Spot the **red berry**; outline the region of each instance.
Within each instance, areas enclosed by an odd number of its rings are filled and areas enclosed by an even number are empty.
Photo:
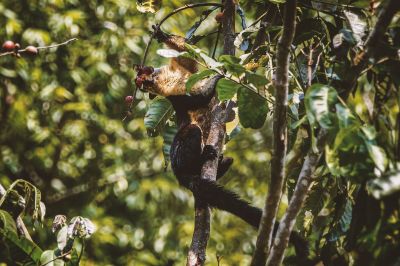
[[[144,80],[145,79],[140,76],[139,76],[135,79],[135,83],[138,88],[140,88],[142,85],[144,81]]]
[[[15,48],[15,43],[12,41],[9,40],[5,42],[4,43],[2,47],[3,51],[10,52],[14,50]]]
[[[27,46],[25,49],[26,53],[32,55],[37,55],[38,53],[38,49],[34,46]]]
[[[125,97],[125,103],[127,104],[131,104],[132,103],[134,99],[133,96],[129,95]]]
[[[219,13],[215,16],[216,23],[217,22],[218,23],[222,23],[223,22],[224,14],[225,13],[221,12]]]
[[[151,67],[144,66],[142,69],[142,73],[147,75],[151,75],[154,71],[154,68],[150,66]]]

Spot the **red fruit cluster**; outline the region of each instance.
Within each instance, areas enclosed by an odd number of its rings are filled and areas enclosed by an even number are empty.
[[[38,50],[37,47],[33,46],[28,46],[25,48],[25,52],[30,55],[36,55],[38,54]]]
[[[137,76],[135,80],[135,84],[137,88],[141,88],[143,84],[143,83],[146,79],[146,75],[147,76],[151,75],[154,71],[154,68],[150,66],[144,66],[138,65],[140,66],[136,66]]]
[[[5,42],[4,42],[2,46],[3,51],[6,52],[10,52],[14,51],[14,50],[16,46],[14,42],[9,40]]]
[[[133,96],[129,95],[125,97],[125,103],[129,105],[133,102],[134,99]]]
[[[12,42],[14,41],[8,40],[4,42],[2,46],[2,51],[5,52],[13,52],[15,56],[20,57],[20,54],[18,53],[23,53],[23,52],[29,55],[37,55],[39,51],[37,47],[33,46],[28,46],[24,49],[22,50],[18,50],[20,49],[20,45],[17,43]]]
[[[137,76],[135,80],[135,84],[137,88],[143,87],[142,86],[142,85],[145,80],[146,79],[142,76]]]
[[[216,23],[217,22],[218,23],[222,23],[224,18],[224,14],[225,13],[221,12],[219,13],[215,16]]]

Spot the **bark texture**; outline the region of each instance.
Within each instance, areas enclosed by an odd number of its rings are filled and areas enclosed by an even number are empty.
[[[193,266],[204,265],[206,258],[206,250],[210,232],[210,209],[201,205],[195,204],[195,225],[192,240],[187,259],[187,266]],[[218,155],[220,154],[223,147],[225,132],[225,111],[216,99],[213,99],[212,103],[211,124],[210,132],[206,144],[214,147]],[[224,7],[223,33],[224,39],[223,54],[235,55],[235,50],[234,42],[235,36],[234,22],[235,12],[235,5],[233,0],[226,0]],[[218,165],[218,156],[215,160],[206,162],[202,168],[201,178],[213,180],[216,180],[217,169]]]
[[[287,120],[286,116],[287,112],[288,80],[290,52],[290,47],[294,38],[297,0],[287,1],[285,5],[283,31],[282,35],[278,43],[277,52],[276,68],[274,84],[275,90],[275,102],[273,120],[273,155],[271,165],[271,180],[268,194],[266,198],[258,234],[256,246],[251,265],[256,266],[265,264],[270,248],[273,230],[277,212],[282,193],[282,189],[284,184],[285,168],[285,158],[287,147]]]
[[[285,250],[288,246],[289,238],[296,220],[296,218],[304,203],[310,187],[311,187],[313,174],[317,166],[322,153],[322,149],[328,131],[321,129],[318,135],[318,144],[319,152],[315,153],[310,149],[304,162],[302,168],[296,187],[285,214],[281,221],[270,255],[267,262],[268,266],[280,265],[282,262]],[[350,94],[352,88],[356,83],[359,76],[363,70],[367,66],[369,58],[374,58],[376,52],[379,46],[379,40],[385,33],[390,23],[394,16],[400,9],[400,1],[396,0],[390,0],[380,13],[376,24],[369,35],[365,44],[365,50],[361,57],[360,63],[353,68],[353,77],[347,88],[346,97]]]

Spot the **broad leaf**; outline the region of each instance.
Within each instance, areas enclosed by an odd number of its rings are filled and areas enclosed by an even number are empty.
[[[373,141],[369,141],[365,140],[365,143],[369,153],[370,157],[373,161],[374,162],[376,167],[382,172],[384,172],[387,166],[388,162],[388,160],[385,151],[375,143]]]
[[[242,87],[241,85],[236,83],[233,81],[224,78],[219,80],[216,86],[216,90],[218,95],[218,99],[221,101],[228,100],[232,99],[237,92],[240,87]]]
[[[341,104],[336,104],[335,106],[340,128],[347,128],[350,126],[358,124],[356,119],[349,109]]]
[[[67,232],[68,234],[68,226],[64,225],[60,230],[57,235],[57,246],[59,250],[63,250],[65,247],[67,243],[68,237]]]
[[[170,102],[165,98],[157,96],[152,102],[145,116],[144,121],[145,126],[147,130],[148,136],[154,137],[160,134],[164,127],[166,122],[171,116],[173,113],[173,108]]]
[[[43,265],[45,264],[47,266],[61,266],[65,265],[65,262],[61,259],[57,259],[56,260],[57,256],[54,251],[55,250],[47,250],[43,252],[40,259],[40,264]]]
[[[23,237],[19,237],[16,232],[10,230],[0,229],[0,238],[3,242],[7,243],[8,246],[14,250],[11,254],[16,263],[19,259],[24,260],[28,259],[33,262],[37,263],[39,262],[42,251],[36,244],[27,239]],[[21,255],[23,256],[21,259]]]
[[[311,1],[312,7],[320,11],[327,11],[332,12],[336,11],[338,2],[338,0],[326,0],[323,2],[315,1]]]
[[[222,64],[223,63],[224,68],[229,72],[237,76],[238,77],[243,73],[244,73],[246,69],[240,63],[240,59],[234,56],[228,55],[223,55],[219,57],[219,60]]]
[[[163,135],[163,151],[164,161],[165,167],[167,167],[170,161],[170,149],[174,138],[178,130],[176,126],[173,126],[167,125],[165,128]]]
[[[351,12],[347,10],[343,12],[352,31],[356,41],[358,45],[361,45],[364,37],[366,33],[367,23],[365,17],[360,14],[356,14],[355,12]]]
[[[305,97],[305,105],[308,119],[311,125],[314,126],[318,123],[321,127],[327,129],[333,126],[335,116],[331,111],[334,106],[338,100],[337,93],[335,89],[327,85],[321,84],[313,84],[307,91]]]
[[[27,181],[22,179],[18,179],[12,183],[8,189],[6,194],[0,201],[0,207],[7,198],[10,193],[17,193],[17,195],[21,195],[21,198],[23,198],[25,207],[23,213],[31,216],[35,220],[41,220],[44,214],[43,206],[41,206],[41,192],[33,185]]]
[[[268,111],[267,101],[263,97],[252,91],[244,87],[240,87],[238,91],[238,102],[239,116],[240,122],[244,128],[250,128],[257,129],[262,127],[266,119]]]
[[[157,54],[163,57],[168,58],[173,58],[178,57],[180,56],[180,52],[177,51],[173,49],[158,49],[157,52]]]
[[[191,75],[188,79],[185,86],[186,86],[186,91],[189,92],[190,92],[191,88],[199,81],[215,73],[216,72],[210,69],[207,69],[202,71]]]
[[[200,57],[207,66],[208,67],[212,69],[215,69],[224,65],[219,62],[218,62],[203,52],[202,51],[199,55]]]
[[[400,171],[390,173],[386,175],[383,177],[374,179],[369,182],[367,187],[369,192],[377,199],[381,199],[382,198],[393,194],[399,191],[400,191]]]
[[[246,71],[245,74],[246,80],[247,78],[248,83],[252,83],[254,86],[258,87],[265,86],[269,82],[265,76],[257,73],[249,72],[251,71]]]
[[[1,223],[0,223],[2,227],[5,231],[10,231],[16,233],[17,233],[17,228],[14,220],[11,215],[7,212],[3,210],[0,210],[0,219]]]

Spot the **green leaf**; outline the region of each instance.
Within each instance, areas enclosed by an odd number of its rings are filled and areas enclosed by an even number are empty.
[[[176,126],[173,126],[167,125],[164,131],[163,138],[163,152],[165,167],[167,167],[169,163],[170,159],[170,149],[174,138],[178,130]]]
[[[191,75],[188,79],[185,86],[186,86],[186,91],[189,92],[190,92],[191,88],[199,81],[215,73],[214,71],[210,69],[207,69],[202,71]]]
[[[398,172],[393,172],[386,175],[380,178],[377,178],[370,181],[369,182],[367,186],[368,191],[377,199],[382,199],[382,198],[393,194],[399,191],[400,191],[400,171],[396,171]]]
[[[322,3],[318,1],[311,1],[312,7],[320,11],[325,11],[332,12],[336,11],[337,7],[338,6],[334,5],[338,3],[338,0],[325,0],[325,2],[322,2]]]
[[[240,87],[242,87],[241,85],[234,82],[225,78],[224,78],[222,79],[221,79],[217,82],[216,89],[218,95],[218,99],[221,101],[228,100],[232,99],[237,92]]]
[[[339,219],[337,223],[330,231],[327,237],[328,241],[333,242],[333,241],[337,241],[342,236],[349,230],[352,218],[352,204],[350,199],[346,198],[346,200],[345,204],[342,208],[341,206],[342,212]],[[336,206],[337,210],[340,207]]]
[[[43,252],[40,258],[40,264],[44,264],[47,266],[61,266],[65,265],[65,262],[61,259],[56,259],[57,257],[54,251],[55,250],[47,250]]]
[[[173,108],[170,102],[165,98],[157,96],[152,102],[144,118],[144,122],[147,132],[150,137],[155,137],[161,133],[165,125],[166,121],[170,118],[173,113]]]
[[[5,231],[10,231],[16,233],[17,233],[17,228],[14,220],[11,215],[7,212],[3,210],[0,210],[0,219],[2,227]]]
[[[334,122],[334,114],[332,114],[331,110],[335,105],[338,100],[336,90],[332,87],[322,84],[313,84],[307,91],[305,97],[305,105],[308,119],[311,125],[315,126],[317,122],[322,128],[328,129],[332,127]]]
[[[384,150],[373,142],[365,140],[365,143],[367,147],[369,155],[375,164],[376,167],[382,172],[384,172],[388,164],[388,159]]]
[[[202,51],[199,55],[200,57],[209,68],[213,69],[223,66],[223,64],[219,62],[218,62],[204,53]]]
[[[175,58],[180,56],[180,52],[177,51],[173,49],[159,49],[155,52],[159,55],[166,58]]]
[[[246,71],[245,67],[240,64],[240,59],[234,56],[230,55],[223,55],[219,57],[219,61],[223,63],[224,68],[229,72],[237,76],[238,77],[243,73]]]
[[[352,218],[352,204],[351,200],[347,198],[346,203],[343,214],[342,215],[339,221],[339,224],[342,232],[344,233],[348,231],[350,227],[350,225]]]
[[[40,261],[40,257],[42,253],[42,251],[36,244],[25,238],[21,237],[21,238],[14,232],[10,230],[0,229],[0,237],[4,243],[5,242],[9,247],[11,246],[17,249],[18,253],[22,253],[24,256],[24,260],[28,259],[33,262],[37,263]],[[18,259],[15,257],[19,256],[13,252],[13,254],[11,254],[14,259]]]
[[[265,86],[269,82],[264,75],[262,75],[248,71],[246,71],[245,74],[245,76],[248,82],[251,83],[257,87]]]
[[[63,250],[65,247],[67,243],[68,237],[67,235],[68,231],[68,226],[64,225],[60,230],[57,235],[57,246],[59,250]]]
[[[240,122],[244,128],[249,128],[258,129],[262,127],[266,119],[268,111],[267,101],[262,97],[256,93],[244,87],[240,87],[238,91],[238,106],[239,116]]]
[[[358,44],[362,44],[362,41],[366,33],[367,25],[366,18],[361,11],[358,15],[356,12],[352,12],[348,10],[344,10],[343,13],[347,20],[348,24],[349,24],[355,39]]]
[[[41,192],[33,185],[27,181],[22,179],[18,179],[12,183],[8,189],[6,194],[0,201],[0,207],[6,199],[10,193],[15,193],[22,196],[25,202],[25,207],[23,211],[25,213],[31,215],[33,220],[41,220],[43,208],[40,206],[41,198]]]
[[[355,117],[349,109],[341,104],[336,104],[335,106],[336,112],[337,118],[338,116],[339,126],[341,128],[347,128],[353,125],[357,125],[357,121]]]

